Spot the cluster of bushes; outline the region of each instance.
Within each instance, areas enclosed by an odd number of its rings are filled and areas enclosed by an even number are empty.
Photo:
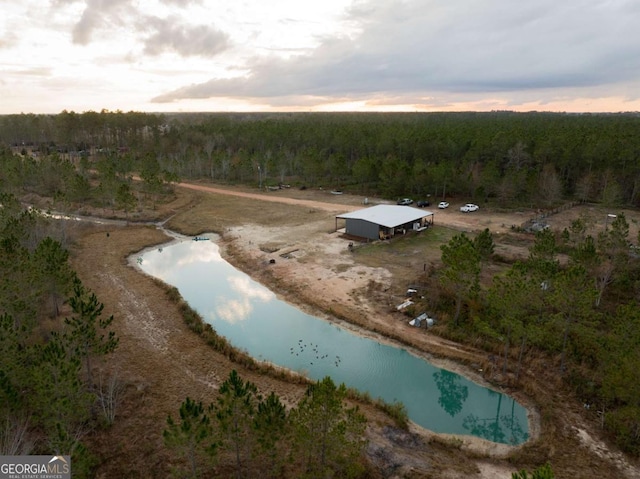
[[[243,380],[234,369],[221,386],[216,400],[208,405],[188,398],[181,404],[178,417],[169,416],[163,435],[166,443],[176,454],[176,472],[194,477],[209,477],[226,475],[240,478],[261,477],[361,477],[367,471],[362,455],[366,442],[364,435],[366,420],[356,407],[348,407],[345,402],[347,391],[344,385],[336,386],[329,377],[309,385],[305,395],[299,403],[289,411],[274,392],[263,398],[253,383]]]

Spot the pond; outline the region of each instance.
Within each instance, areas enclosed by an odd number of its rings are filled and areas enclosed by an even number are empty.
[[[377,341],[328,321],[308,314],[284,301],[278,299],[274,293],[228,263],[220,255],[215,241],[195,241],[188,239],[143,252],[136,260],[144,272],[178,288],[184,299],[220,334],[226,337],[234,346],[247,352],[254,358],[272,363],[303,374],[315,380],[330,376],[336,384],[342,383],[390,403],[398,401],[405,405],[409,418],[418,425],[438,433],[476,436],[493,442],[517,445],[528,440],[528,424],[526,410],[511,397],[473,382],[455,373],[436,367],[401,347]]]

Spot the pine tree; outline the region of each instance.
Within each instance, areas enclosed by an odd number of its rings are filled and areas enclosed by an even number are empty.
[[[189,466],[190,477],[195,478],[200,475],[200,462],[215,456],[217,452],[218,444],[215,438],[213,427],[202,403],[191,399],[187,397],[180,407],[179,414],[179,422],[177,422],[169,415],[167,419],[167,427],[163,432],[164,441],[166,445],[179,451],[184,454]]]
[[[305,477],[321,478],[330,476],[339,477],[355,477],[363,471],[359,461],[365,442],[363,438],[366,420],[357,407],[349,408],[344,404],[347,392],[344,383],[337,387],[329,376],[309,386],[305,396],[290,415],[294,432],[295,450],[304,462]]]
[[[475,237],[473,243],[476,250],[482,261],[488,261],[494,253],[495,247],[494,241],[491,233],[489,229],[490,228],[486,228]]]
[[[288,419],[285,406],[273,391],[269,396],[258,404],[258,408],[254,420],[254,427],[259,450],[262,457],[263,471],[266,476],[275,478],[281,477],[282,463],[280,451],[281,443],[287,431]]]
[[[257,403],[259,399],[256,386],[252,383],[243,381],[236,370],[232,370],[228,378],[222,384],[220,388],[220,395],[215,406],[216,416],[224,442],[229,445],[235,459],[236,478],[249,477],[249,470],[254,453],[256,437],[253,433],[253,426]]]
[[[456,304],[453,322],[457,325],[460,315],[464,298],[475,295],[479,287],[480,263],[480,257],[472,241],[463,233],[453,237],[448,243],[441,246],[442,255],[441,257],[444,267],[442,274],[442,279],[445,286],[454,293]]]
[[[522,470],[516,473],[512,473],[512,479],[554,479],[555,477],[550,464],[546,464],[536,469],[529,475],[526,470]]]
[[[69,253],[59,242],[47,237],[39,243],[34,253],[33,258],[35,268],[40,272],[41,279],[44,284],[44,289],[49,295],[51,299],[52,311],[52,315],[56,318],[59,314],[59,306],[61,299],[65,297],[68,293],[71,287],[74,277],[73,272],[68,263]]]
[[[69,302],[75,315],[71,318],[65,318],[65,322],[71,329],[69,336],[70,341],[76,353],[85,363],[88,385],[93,388],[91,358],[96,355],[104,355],[114,351],[118,344],[118,339],[113,331],[106,331],[113,320],[113,315],[106,318],[101,318],[104,307],[98,300],[95,294],[86,290],[80,281],[76,276],[73,286],[73,296],[69,298]]]

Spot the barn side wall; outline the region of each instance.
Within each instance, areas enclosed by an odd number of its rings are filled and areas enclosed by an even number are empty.
[[[346,234],[370,239],[375,240],[379,239],[379,227],[377,224],[373,223],[360,219],[351,219],[347,218],[346,223],[345,230]]]

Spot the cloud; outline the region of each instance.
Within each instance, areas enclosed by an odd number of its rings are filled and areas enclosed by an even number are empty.
[[[78,3],[82,3],[85,1],[83,0],[49,0],[49,4],[52,9],[55,10],[68,5],[72,5]]]
[[[149,18],[147,22],[152,32],[144,41],[144,53],[154,56],[167,52],[175,52],[182,56],[195,56],[212,57],[226,50],[229,46],[229,36],[225,33],[212,26],[200,25],[194,26],[181,24],[178,18],[174,17],[167,18]]]
[[[30,110],[54,112],[64,109],[134,109],[158,111],[158,102],[173,103],[169,109],[212,111],[216,109],[323,110],[539,109],[543,107],[564,111],[611,111],[640,109],[640,34],[634,22],[640,17],[640,3],[635,0],[542,0],[519,2],[511,0],[326,0],[319,2],[281,2],[197,0],[0,0],[3,15],[0,19],[0,62],[3,66],[2,91],[7,100],[1,105],[4,112]]]
[[[246,320],[253,310],[253,307],[248,298],[242,298],[238,299],[219,299],[212,317],[218,317],[222,320],[228,323],[233,324]]]
[[[266,302],[272,301],[275,297],[274,293],[244,276],[231,276],[227,278],[231,289],[238,297],[233,299],[225,298],[217,298],[214,317],[216,316],[225,321],[232,324],[246,320],[254,309],[254,305],[255,301]]]
[[[8,49],[18,44],[18,37],[15,33],[10,31],[6,31],[3,35],[0,36],[0,49]]]
[[[14,74],[19,75],[31,77],[50,77],[52,73],[52,68],[48,66],[35,66],[30,68],[20,69],[13,72]]]
[[[245,276],[232,276],[227,279],[231,289],[247,300],[252,299],[264,302],[268,302],[274,299],[275,297],[274,293],[261,285],[251,280]]]
[[[180,7],[185,8],[191,5],[200,5],[202,4],[202,0],[160,0],[160,3],[171,6],[176,6]]]
[[[73,29],[72,36],[73,43],[82,45],[86,45],[90,43],[93,35],[97,29],[125,25],[129,16],[135,13],[135,9],[131,5],[131,0],[86,0],[85,8],[79,20],[75,25]],[[71,3],[76,3],[72,1],[66,2],[58,0],[58,4]]]
[[[130,36],[135,43],[129,45],[134,50],[138,45],[142,46],[144,55],[157,56],[167,52],[174,53],[184,57],[195,56],[210,57],[215,56],[229,47],[229,38],[226,33],[210,25],[193,25],[183,20],[177,13],[192,5],[199,5],[203,2],[196,0],[160,0],[160,3],[167,7],[167,12],[174,12],[164,17],[150,15],[143,11],[138,3],[131,0],[86,0],[80,17],[73,27],[72,36],[73,43],[83,45],[91,43],[99,31],[104,39],[122,34]],[[76,3],[72,0],[56,0],[56,6],[63,7]]]
[[[602,88],[611,91],[637,81],[640,76],[640,33],[635,24],[640,8],[634,0],[563,2],[540,0],[533,2],[514,2],[510,0],[459,1],[425,0],[391,1],[369,0],[354,3],[344,21],[353,26],[350,35],[323,38],[318,46],[309,53],[285,58],[274,56],[256,56],[237,66],[247,73],[235,78],[216,77],[204,82],[187,85],[157,96],[151,101],[166,102],[192,98],[234,97],[267,100],[272,104],[279,103],[285,98],[363,99],[383,95],[418,99],[448,93],[471,96],[486,94],[573,88],[584,89]]]

